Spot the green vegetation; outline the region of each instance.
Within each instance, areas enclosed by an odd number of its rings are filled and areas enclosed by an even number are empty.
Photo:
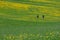
[[[6,1],[7,0],[3,1],[0,1],[0,40],[60,40],[60,3],[57,1],[59,0],[55,1],[48,1],[44,0],[46,1],[42,0],[44,1],[38,1],[40,2],[36,1],[38,2],[34,1],[26,1],[28,0],[24,1],[26,0],[21,1],[17,2],[19,1],[10,0]],[[44,20],[42,19],[42,15],[46,15],[45,16]],[[38,20],[37,17],[35,16],[39,15],[39,16]]]

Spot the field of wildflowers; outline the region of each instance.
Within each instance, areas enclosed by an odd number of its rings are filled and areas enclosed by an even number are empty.
[[[60,40],[60,1],[58,0],[0,0],[0,40]],[[42,19],[42,15],[45,15],[44,20]],[[37,15],[39,15],[38,19],[37,16]]]
[[[6,34],[0,37],[0,40],[60,40],[60,32],[48,32],[44,34],[45,35],[38,33],[38,34],[26,33],[21,34],[17,35],[11,34]]]

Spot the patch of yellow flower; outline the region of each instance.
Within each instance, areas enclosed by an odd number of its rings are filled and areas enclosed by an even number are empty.
[[[23,40],[27,39],[27,40],[35,38],[34,39],[38,38],[36,39],[42,39],[46,40],[58,37],[59,39],[60,36],[58,31],[58,33],[53,32],[49,32],[48,35],[44,35],[39,33],[40,34],[30,34],[26,33],[18,35],[19,36],[8,35],[6,36],[5,34],[5,39],[9,39],[7,40],[11,39],[10,40],[16,39]],[[59,36],[55,36],[58,35],[59,35]],[[53,37],[53,35],[54,35],[54,36]]]
[[[6,6],[11,8],[18,9],[22,8],[26,10],[28,10],[29,6],[31,6],[31,5],[19,3],[12,2],[0,1],[0,7],[2,7],[2,8]]]
[[[46,2],[50,0],[30,0],[30,1],[41,2]]]

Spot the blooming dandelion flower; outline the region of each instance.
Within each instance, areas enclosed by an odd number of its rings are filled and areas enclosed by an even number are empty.
[[[7,35],[7,37],[11,39],[11,35],[9,35],[11,34]]]
[[[28,38],[28,34],[25,33],[24,35],[24,39]]]
[[[8,39],[8,36],[6,35],[4,35],[4,39]]]
[[[51,36],[55,36],[53,35],[56,33],[52,32],[50,34]]]
[[[30,36],[36,36],[34,34],[30,34]]]
[[[41,39],[43,36],[40,36]]]
[[[32,39],[30,38],[28,38],[28,40]]]
[[[56,31],[58,32],[55,32],[55,34],[60,34],[60,32]]]
[[[38,37],[41,35],[39,34],[35,35]]]
[[[52,35],[52,33],[49,34]]]
[[[20,40],[23,40],[24,39],[22,34],[19,35]]]
[[[49,36],[44,36],[47,38],[49,38]]]
[[[13,35],[9,35],[8,34],[7,39],[13,40],[15,37]]]

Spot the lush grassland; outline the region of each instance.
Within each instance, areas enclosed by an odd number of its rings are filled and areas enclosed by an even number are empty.
[[[22,21],[18,20],[17,22],[17,20],[13,20],[4,18],[0,18],[1,19],[0,22],[1,20],[0,25],[0,36],[1,34],[0,39],[3,40],[24,40],[22,39],[27,40],[60,40],[60,22],[32,22]]]
[[[57,0],[54,0],[50,1],[52,0],[46,1],[48,0],[44,0],[38,1],[40,0],[35,1],[37,0],[31,1],[33,0],[26,1],[28,0],[24,1],[26,0],[19,1],[9,0],[7,1],[0,1],[0,40],[60,40],[60,2],[59,4],[60,1],[59,0],[55,1]],[[43,15],[45,15],[45,19],[43,21],[42,16]],[[36,16],[39,15],[39,17],[37,20]]]

